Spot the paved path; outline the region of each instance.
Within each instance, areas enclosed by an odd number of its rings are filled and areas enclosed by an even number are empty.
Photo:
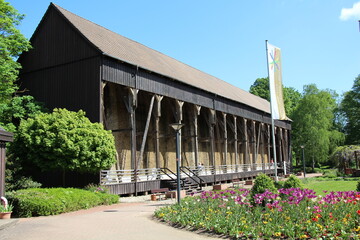
[[[186,239],[201,240],[218,239],[217,236],[206,235],[175,228],[152,219],[153,212],[157,208],[171,203],[172,199],[167,201],[153,202],[147,201],[139,203],[122,203],[109,206],[103,206],[85,210],[53,216],[24,219],[19,219],[17,223],[0,231],[0,239],[3,240],[116,240],[120,239],[123,240],[170,240],[182,240]]]

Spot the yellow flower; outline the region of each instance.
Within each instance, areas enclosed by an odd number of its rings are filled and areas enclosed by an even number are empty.
[[[309,236],[305,235],[302,235],[301,234],[300,239],[305,239]]]
[[[164,213],[160,213],[159,216],[161,218],[165,216],[165,214]]]
[[[274,235],[276,237],[280,237],[281,236],[281,232],[275,232]]]
[[[360,230],[360,226],[357,226],[357,228],[354,228],[353,231],[359,232]]]

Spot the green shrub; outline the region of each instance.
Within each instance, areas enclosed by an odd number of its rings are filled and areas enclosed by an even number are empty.
[[[263,193],[267,190],[273,193],[277,193],[277,190],[274,184],[274,181],[268,176],[262,173],[255,178],[255,182],[253,187],[251,191],[251,200],[256,194],[260,194]]]
[[[360,192],[360,179],[357,184],[357,188],[356,191],[359,192]]]
[[[70,188],[33,188],[31,189],[25,189],[9,193],[7,197],[14,207],[14,215],[20,217],[45,216],[58,214],[92,207],[100,205],[107,205],[117,203],[120,198],[116,195],[101,193],[96,193],[80,189]]]
[[[303,186],[300,180],[300,179],[293,175],[289,175],[291,176],[284,182],[283,187],[284,188],[303,188]]]
[[[274,182],[275,187],[278,189],[284,188],[284,183],[286,182],[282,181],[276,181],[278,182]]]
[[[74,112],[63,109],[54,109],[53,113],[42,113],[38,114],[33,118],[23,119],[14,138],[13,147],[17,150],[13,153],[15,158],[30,166],[36,166],[42,170],[46,171],[54,169],[57,170],[66,170],[84,172],[97,172],[101,169],[109,168],[116,160],[115,156],[116,152],[115,148],[114,139],[110,131],[104,130],[103,124],[97,123],[92,123],[85,115],[85,111]]]

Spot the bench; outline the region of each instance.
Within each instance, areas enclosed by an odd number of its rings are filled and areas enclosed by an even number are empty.
[[[166,195],[169,191],[169,189],[167,188],[161,188],[159,189],[152,189],[151,192],[152,196],[156,196],[154,197],[156,198],[151,200],[162,200],[161,199],[162,196],[165,200],[166,199]],[[157,198],[158,196],[158,199]]]
[[[239,180],[241,179],[234,179],[232,182],[233,188],[238,187],[236,188],[244,187],[244,183],[246,182]]]

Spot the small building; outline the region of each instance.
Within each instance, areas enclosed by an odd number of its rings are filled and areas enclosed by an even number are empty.
[[[0,197],[5,195],[5,180],[6,152],[6,143],[8,142],[12,142],[13,140],[13,133],[8,132],[3,129],[0,126]]]
[[[102,122],[107,130],[111,130],[115,138],[117,153],[117,162],[111,170],[104,170],[101,175],[102,183],[113,187],[113,191],[122,194],[133,192],[145,192],[162,184],[162,175],[170,177],[175,170],[175,133],[168,125],[175,122],[184,124],[181,134],[182,167],[189,169],[187,174],[192,175],[198,166],[203,164],[204,172],[203,180],[207,182],[228,181],[235,178],[256,176],[259,171],[271,174],[275,171],[271,166],[272,146],[270,142],[271,126],[270,103],[230,84],[132,40],[122,36],[51,3],[30,40],[34,49],[21,55],[19,61],[23,66],[20,77],[20,85],[39,101],[44,102],[47,108],[65,108],[76,111],[83,108],[92,122]],[[277,156],[280,168],[290,165],[290,136],[291,124],[287,121],[275,121]]]

